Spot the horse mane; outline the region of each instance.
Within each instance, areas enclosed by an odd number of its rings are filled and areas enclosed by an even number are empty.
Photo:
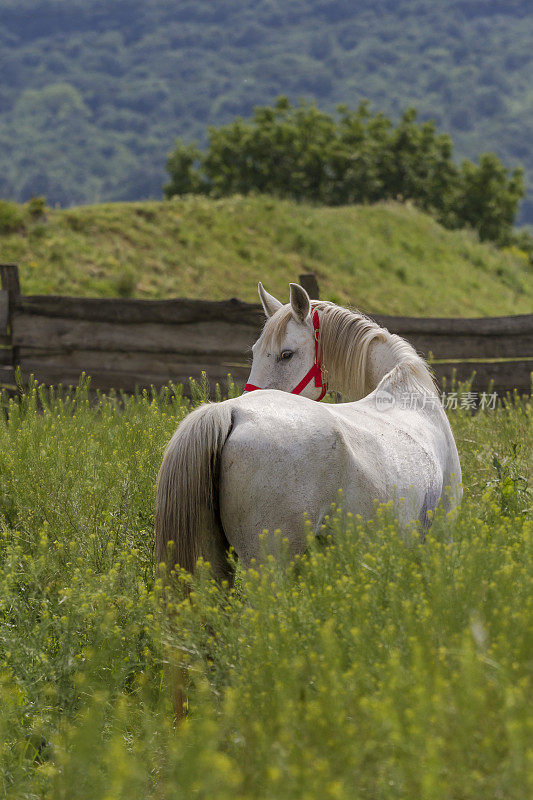
[[[349,399],[359,400],[376,387],[369,385],[367,372],[368,354],[371,343],[380,341],[389,345],[395,365],[380,381],[379,386],[392,392],[400,390],[434,394],[436,389],[434,380],[426,362],[406,340],[382,327],[362,313],[345,308],[328,301],[312,301],[312,308],[318,310],[320,315],[319,357],[322,363],[323,379],[327,380],[329,387]],[[289,320],[293,317],[290,304],[282,307],[267,320],[261,339],[264,347],[280,348]]]

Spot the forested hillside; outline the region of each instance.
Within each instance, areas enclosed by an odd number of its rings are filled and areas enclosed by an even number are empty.
[[[530,133],[533,127],[533,21],[528,0],[377,0],[372,4],[358,4],[350,0],[184,0],[177,4],[154,0],[2,0],[0,16],[0,196],[24,200],[33,194],[45,194],[51,202],[65,204],[161,196],[166,155],[177,136],[205,143],[208,124],[228,123],[237,113],[248,117],[254,105],[269,103],[281,92],[294,101],[301,97],[316,99],[320,107],[332,111],[339,102],[355,107],[363,97],[395,119],[408,104],[418,108],[422,119],[434,117],[440,130],[452,133],[457,155],[476,159],[482,151],[495,151],[507,167],[522,163],[532,184],[533,146]],[[522,205],[522,220],[533,222],[532,194]]]

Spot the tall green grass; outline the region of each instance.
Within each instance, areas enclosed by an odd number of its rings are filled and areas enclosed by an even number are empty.
[[[528,472],[533,437],[530,404],[524,400],[473,415],[462,409],[450,412],[464,471],[465,499],[455,519],[438,513],[425,542],[400,534],[391,507],[380,507],[370,523],[332,511],[329,537],[319,543],[310,538],[307,554],[293,562],[284,557],[239,573],[235,589],[215,585],[203,566],[193,583],[191,601],[184,599],[185,574],[169,589],[154,572],[152,554],[154,483],[165,445],[191,405],[174,386],[161,396],[89,399],[86,387],[57,395],[31,387],[19,401],[4,398],[0,426],[0,715],[3,795],[10,798],[34,797],[94,800],[164,798],[337,798],[477,800],[482,797],[522,800],[533,791],[531,743],[533,729],[528,707],[531,673],[533,596],[530,571],[533,527]],[[174,726],[168,665],[178,666],[188,677],[188,719],[178,728]]]

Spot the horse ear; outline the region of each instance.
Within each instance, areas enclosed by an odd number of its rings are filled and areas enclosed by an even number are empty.
[[[266,317],[269,318],[278,310],[282,307],[282,303],[279,301],[265,290],[261,282],[258,282],[258,289],[259,295]]]
[[[310,310],[310,299],[304,288],[299,285],[294,283],[290,283],[290,301],[292,308],[293,314],[298,321],[303,323],[308,317]]]

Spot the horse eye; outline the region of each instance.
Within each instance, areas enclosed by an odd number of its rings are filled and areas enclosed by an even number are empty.
[[[287,350],[283,351],[282,351],[280,356],[281,360],[288,360],[292,357],[293,353],[293,351]]]

